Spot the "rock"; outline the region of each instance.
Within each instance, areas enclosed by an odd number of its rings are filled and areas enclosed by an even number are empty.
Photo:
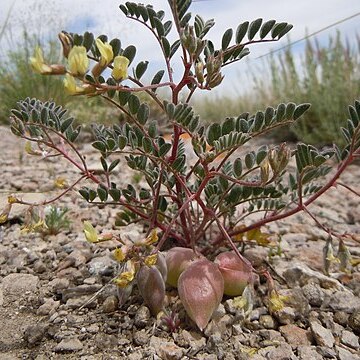
[[[306,285],[309,281],[312,282],[316,281],[319,282],[320,286],[327,289],[331,288],[340,289],[344,289],[340,282],[325,275],[317,271],[312,270],[306,265],[302,263],[295,263],[290,265],[289,269],[289,264],[283,265],[284,267],[282,275],[287,281],[291,285]],[[277,271],[281,272],[281,269],[277,267]]]
[[[310,322],[310,326],[312,333],[313,336],[316,342],[319,346],[323,346],[331,348],[334,346],[335,341],[334,337],[329,329],[324,328],[322,325],[315,321],[311,321],[313,322]]]
[[[271,346],[261,349],[257,352],[258,355],[262,355],[263,356],[267,359],[286,360],[295,360],[297,359],[290,345],[286,343],[282,343],[278,346]]]
[[[284,324],[284,325],[293,323],[296,317],[296,313],[295,309],[291,307],[286,306],[282,308],[282,309],[275,312],[274,315],[279,322],[280,324]]]
[[[301,345],[307,346],[311,345],[311,334],[307,330],[300,328],[296,325],[288,324],[289,325],[281,326],[279,329],[281,333],[287,341],[288,343],[294,347]]]
[[[97,299],[92,299],[92,301],[88,301],[91,299],[91,296],[85,295],[83,296],[82,296],[71,298],[66,301],[66,308],[71,309],[76,309],[82,307],[89,308],[93,309],[97,307]]]
[[[141,306],[137,311],[135,315],[134,322],[135,326],[136,326],[139,328],[143,328],[147,325],[149,324],[151,316],[150,311],[146,306]]]
[[[326,358],[335,359],[337,354],[336,353],[335,349],[325,346],[318,346],[317,349],[318,353],[324,358]]]
[[[60,305],[60,301],[56,301],[51,298],[47,299],[46,300],[38,309],[37,312],[38,315],[52,315]]]
[[[150,346],[155,349],[156,353],[161,359],[166,360],[179,360],[183,358],[184,349],[181,348],[177,346],[174,342],[170,341],[164,341],[164,339],[154,336],[153,335],[150,339]]]
[[[93,276],[101,275],[102,276],[112,276],[115,274],[118,264],[118,263],[110,258],[110,254],[104,256],[93,258],[87,265],[89,273]]]
[[[320,286],[311,282],[302,287],[302,289],[303,293],[309,302],[309,304],[316,307],[320,307],[322,304],[324,300],[324,293],[320,287]]]
[[[188,353],[189,355],[198,353],[198,352],[206,346],[206,340],[200,333],[193,331],[182,330],[176,337],[175,340],[178,345],[182,347],[190,347],[190,352]]]
[[[29,344],[27,345],[33,346],[39,344],[45,335],[46,331],[47,331],[48,325],[40,323],[39,324],[33,325],[28,326],[24,332],[23,339]]]
[[[58,353],[67,352],[74,352],[82,350],[83,346],[83,345],[79,339],[75,337],[73,338],[69,338],[63,339],[60,343],[55,346],[54,351]]]
[[[12,273],[3,278],[2,283],[2,289],[5,302],[11,302],[18,299],[26,297],[30,294],[34,295],[34,294],[38,293],[39,279],[38,277],[30,274]]]
[[[96,347],[100,350],[112,349],[117,347],[118,345],[118,340],[117,336],[111,334],[97,333],[94,339],[94,343]]]
[[[297,352],[299,359],[300,360],[323,360],[323,357],[316,351],[316,347],[314,346],[307,346],[301,345],[297,347]]]
[[[338,353],[338,356],[339,360],[360,360],[360,356],[345,349],[339,346],[337,346],[335,347]]]
[[[107,297],[104,302],[103,301],[102,308],[103,312],[108,313],[115,312],[118,307],[118,300],[117,296],[113,295]]]
[[[333,318],[334,320],[334,321],[343,326],[346,326],[348,324],[349,320],[349,314],[346,313],[342,311],[339,311],[335,313]]]
[[[143,330],[139,331],[136,331],[133,336],[133,340],[136,345],[138,346],[142,346],[148,343],[149,341],[149,335]]]
[[[70,284],[70,282],[68,279],[64,278],[56,278],[54,279],[48,283],[50,290],[51,291],[55,293],[59,292],[62,290],[69,288]]]
[[[358,334],[360,334],[360,309],[358,309],[352,313],[349,318],[349,326]]]
[[[39,260],[35,262],[33,267],[34,271],[35,272],[41,274],[45,272],[47,270],[46,266],[43,261]]]
[[[259,322],[260,326],[266,329],[275,329],[276,327],[276,322],[271,315],[261,315],[259,319]]]
[[[330,296],[329,301],[329,305],[328,305],[332,310],[337,311],[343,311],[347,313],[353,313],[356,309],[360,309],[360,299],[352,294],[350,291],[338,291],[336,292]]]
[[[358,349],[359,347],[359,340],[357,336],[351,332],[347,330],[343,330],[341,336],[341,343],[354,349]]]

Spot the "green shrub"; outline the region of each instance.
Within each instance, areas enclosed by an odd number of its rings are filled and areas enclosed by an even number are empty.
[[[275,129],[295,123],[310,108],[310,104],[280,103],[276,108],[270,107],[252,114],[245,112],[205,126],[189,103],[195,92],[214,89],[223,81],[222,68],[236,62],[249,54],[249,45],[266,41],[277,41],[293,28],[289,23],[259,20],[241,22],[236,29],[226,29],[219,44],[214,44],[206,35],[215,23],[212,19],[205,21],[199,14],[193,18],[189,10],[191,0],[169,0],[170,21],[163,10],[155,11],[152,6],[127,2],[119,7],[127,18],[139,22],[153,33],[164,60],[164,69],[157,70],[149,83],[142,77],[148,69],[148,61],[135,62],[136,48],[133,44],[122,46],[120,39],[109,39],[104,35],[60,33],[66,65],[47,63],[37,48],[31,63],[35,70],[45,75],[65,75],[64,88],[72,95],[99,97],[118,109],[129,121],[111,126],[93,124],[94,140],[91,145],[97,150],[102,171],[93,171],[76,142],[81,130],[63,107],[53,102],[27,98],[18,102],[17,108],[11,111],[11,131],[22,139],[38,144],[44,157],[57,156],[64,158],[78,170],[78,179],[54,198],[37,204],[31,204],[10,195],[7,206],[0,215],[0,222],[6,222],[13,203],[28,205],[32,209],[55,201],[75,188],[89,204],[102,207],[108,205],[119,207],[117,226],[139,223],[148,231],[143,240],[121,238],[115,233],[99,234],[89,221],[84,221],[84,232],[88,242],[97,243],[111,239],[119,242],[113,257],[121,263],[122,272],[113,280],[117,286],[121,304],[125,303],[135,283],[154,316],[165,310],[165,282],[177,286],[180,299],[188,315],[201,331],[205,328],[224,295],[242,296],[241,306],[250,309],[253,278],[255,272],[268,278],[270,312],[278,310],[284,305],[268,272],[256,268],[239,252],[244,241],[266,244],[270,235],[261,230],[262,226],[303,211],[318,222],[307,207],[334,185],[341,174],[360,154],[360,101],[349,107],[350,119],[343,130],[345,146],[321,151],[312,146],[300,143],[293,151],[284,143],[278,146],[266,145],[250,150],[241,158],[236,153],[244,144]],[[152,98],[172,132],[170,141],[160,134],[158,122],[151,120],[149,101],[138,93],[145,93]],[[122,171],[125,163],[132,171],[143,176],[142,184],[123,184]],[[172,70],[175,57],[182,61],[181,77],[176,81]],[[166,321],[170,328],[176,327],[176,318],[170,311]],[[330,241],[324,253],[328,262],[334,258]],[[161,251],[169,239],[177,244],[165,254]],[[165,87],[172,95],[167,100],[157,91]],[[231,251],[219,252],[224,243]],[[344,253],[344,264],[349,265],[349,256]],[[189,138],[190,154],[183,137]],[[288,166],[291,156],[296,166]],[[331,236],[336,233],[322,226]],[[37,218],[34,227],[42,223]]]

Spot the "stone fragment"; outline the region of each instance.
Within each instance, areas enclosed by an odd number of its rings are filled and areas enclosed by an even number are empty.
[[[312,321],[311,323],[310,321],[310,326],[312,333],[313,336],[316,342],[319,346],[323,346],[331,348],[334,346],[335,341],[334,337],[329,329],[327,329],[317,322],[316,321]]]
[[[139,328],[143,328],[147,325],[149,324],[151,316],[150,311],[146,306],[140,306],[135,315],[134,322],[135,326]]]
[[[356,309],[360,309],[360,298],[355,296],[349,291],[338,291],[331,295],[329,299],[329,306],[332,310],[337,311],[343,311],[347,313],[353,313]]]
[[[102,276],[113,276],[117,267],[117,262],[111,259],[109,254],[104,256],[98,257],[92,259],[87,265],[89,273],[93,276],[101,275]]]
[[[39,315],[52,315],[60,305],[60,301],[56,301],[51,298],[49,298],[45,300],[44,304],[43,304],[38,308],[37,313]]]
[[[281,326],[279,329],[281,333],[287,341],[288,343],[294,347],[296,346],[303,345],[307,346],[311,345],[311,335],[308,331],[297,326],[292,324],[287,324],[289,325]]]
[[[309,302],[310,306],[320,307],[322,304],[324,300],[324,293],[320,286],[311,282],[302,287],[302,289],[303,293]]]
[[[83,346],[82,342],[77,338],[75,337],[73,338],[68,338],[61,340],[61,342],[55,346],[54,351],[58,353],[69,352],[74,352],[82,350]]]
[[[297,347],[297,352],[299,359],[300,360],[323,360],[323,357],[316,351],[316,347],[315,346],[311,346],[301,345]]]
[[[106,298],[102,305],[102,308],[105,313],[110,313],[116,311],[116,310],[118,307],[118,299],[115,295],[111,295]]]
[[[341,343],[354,349],[358,349],[359,347],[359,340],[357,336],[353,333],[347,330],[343,330],[341,334]]]
[[[339,346],[334,347],[336,348],[338,355],[338,359],[341,360],[360,360],[360,356],[354,352],[350,352],[350,351]]]
[[[279,322],[280,324],[284,324],[284,325],[293,323],[296,317],[296,313],[295,309],[291,307],[286,306],[279,310],[274,313],[274,314],[276,318]]]
[[[25,341],[26,341],[28,345],[33,346],[38,344],[41,342],[45,335],[48,327],[48,325],[39,323],[39,324],[29,326],[25,329],[23,337]]]
[[[267,359],[289,360],[296,360],[297,358],[293,352],[291,346],[286,343],[282,343],[278,346],[270,346],[259,350],[257,354],[263,356]]]
[[[355,333],[360,334],[360,309],[356,309],[350,316],[349,319],[349,326],[353,329]]]
[[[139,331],[136,331],[133,336],[133,340],[136,346],[142,346],[148,343],[149,341],[149,335],[143,330]]]
[[[276,322],[271,315],[261,315],[259,319],[259,323],[262,328],[269,329],[275,329],[276,327]]]
[[[165,360],[180,360],[183,358],[184,350],[171,341],[164,341],[164,339],[154,336],[153,335],[150,339],[150,346],[155,349],[156,354],[162,359]]]

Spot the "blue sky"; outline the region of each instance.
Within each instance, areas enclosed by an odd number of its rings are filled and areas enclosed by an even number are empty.
[[[9,26],[14,40],[21,32],[21,26],[25,23],[28,28],[45,37],[56,38],[56,34],[63,29],[81,33],[87,30],[97,35],[105,33],[112,37],[119,37],[124,45],[133,44],[137,46],[138,50],[137,61],[149,59],[151,64],[150,70],[156,71],[162,64],[161,59],[156,50],[156,43],[140,24],[128,22],[118,8],[120,1],[116,0],[51,0],[45,1],[31,0],[0,0],[0,29],[5,20],[6,15],[13,4]],[[208,0],[194,2],[191,10],[193,14],[199,14],[205,19],[214,18],[217,24],[208,35],[219,46],[223,32],[231,26],[234,30],[239,23],[247,20],[251,21],[259,17],[292,23],[294,27],[290,34],[291,41],[302,38],[306,33],[311,33],[337,21],[360,12],[360,0],[271,0],[241,0]],[[249,71],[249,65],[257,66],[262,62],[256,58],[286,44],[288,40],[284,38],[281,42],[251,46],[251,53],[246,60],[225,69],[225,85],[234,85],[241,91],[239,87],[239,77],[245,81],[243,75]],[[360,16],[319,34],[317,38],[322,43],[326,43],[330,35],[334,35],[339,29],[343,36],[348,38],[350,42],[354,41],[356,32],[360,33]],[[155,9],[163,9],[168,12],[168,2],[164,0],[152,0],[144,3],[151,3]],[[304,42],[294,46],[294,51],[299,54],[303,51]],[[6,49],[9,42],[2,39],[2,50]]]

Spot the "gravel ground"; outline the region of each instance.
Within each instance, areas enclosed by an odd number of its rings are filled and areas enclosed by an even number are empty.
[[[166,332],[161,323],[152,317],[136,291],[123,308],[119,310],[115,286],[108,284],[118,269],[110,255],[115,243],[93,245],[86,242],[82,233],[82,220],[87,219],[97,224],[99,230],[112,230],[117,209],[88,207],[75,192],[65,196],[58,205],[70,207],[71,231],[44,238],[36,234],[20,235],[23,208],[15,204],[8,222],[0,228],[0,359],[87,359],[210,359],[302,359],[327,359],[352,360],[359,359],[360,309],[360,265],[347,274],[340,273],[335,265],[331,270],[331,277],[322,273],[322,254],[327,234],[315,226],[312,220],[302,215],[297,215],[276,224],[270,224],[266,231],[282,235],[281,254],[269,258],[269,249],[261,247],[251,247],[245,255],[255,263],[267,265],[276,281],[280,294],[288,296],[285,308],[271,315],[266,306],[266,287],[261,278],[257,283],[254,308],[247,317],[234,306],[231,298],[225,298],[202,334],[187,318],[174,290],[169,289],[166,302],[178,311],[181,321],[179,330],[172,334]],[[60,191],[54,188],[54,180],[60,175],[70,181],[76,177],[76,172],[57,160],[43,162],[26,154],[22,143],[4,127],[0,127],[1,145],[0,209],[4,207],[8,193],[22,194],[26,200],[37,201],[54,196]],[[331,190],[310,207],[322,222],[338,231],[354,234],[354,239],[345,241],[354,257],[360,257],[360,203],[351,193],[340,188]],[[343,177],[343,181],[359,192],[360,167],[353,165]],[[142,229],[137,226],[129,226],[121,230],[121,235],[134,239],[143,237]],[[96,166],[96,158],[89,145],[83,147],[89,161]],[[124,184],[133,179],[120,165],[119,177]]]

